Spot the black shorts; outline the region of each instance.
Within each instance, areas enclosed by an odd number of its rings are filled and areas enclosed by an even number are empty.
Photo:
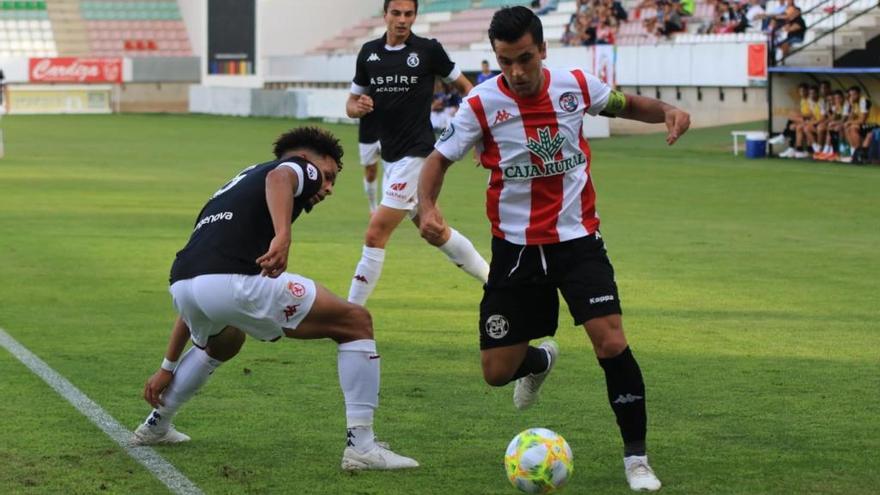
[[[560,243],[540,246],[519,246],[495,237],[492,241],[492,258],[489,277],[481,303],[479,328],[481,349],[508,346],[555,334],[558,324],[560,291],[566,301],[576,326],[594,318],[621,313],[621,307],[613,270],[601,236],[597,234]]]
[[[879,126],[876,124],[862,124],[859,129],[860,135],[863,139],[864,138],[871,132]]]

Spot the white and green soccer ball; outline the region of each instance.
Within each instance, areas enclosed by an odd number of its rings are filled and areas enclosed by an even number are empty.
[[[571,449],[568,444],[562,436],[548,429],[542,428],[532,428],[519,433],[508,445],[505,456],[505,467],[508,478],[514,487],[525,493],[534,494],[545,494],[552,493],[562,488],[567,482],[573,472],[573,457]]]

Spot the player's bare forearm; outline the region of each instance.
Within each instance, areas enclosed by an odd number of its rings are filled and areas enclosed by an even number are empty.
[[[437,200],[441,191],[445,174],[452,162],[435,150],[427,158],[421,172],[419,182],[419,225],[421,237],[433,245],[440,245],[444,240],[448,240],[447,228],[437,204]]]
[[[291,220],[294,198],[294,192],[298,185],[298,179],[295,173],[287,167],[277,167],[266,175],[266,199],[268,208],[273,225],[275,236],[271,241],[267,252],[255,260],[261,269],[261,275],[273,278],[277,277],[286,270],[291,239]]]
[[[665,123],[668,131],[667,144],[674,144],[690,127],[690,115],[686,112],[662,101],[656,99],[630,94],[625,94],[625,106],[617,115],[623,118],[649,123]]]
[[[373,103],[372,98],[366,95],[362,95],[350,94],[348,99],[346,102],[346,113],[349,118],[360,118],[373,110]]]
[[[463,75],[461,75],[456,79],[452,83],[459,91],[462,96],[466,95],[470,92],[473,87],[473,85],[467,77]]]
[[[421,171],[419,181],[419,205],[429,208],[435,208],[443,183],[446,171],[453,163],[435,149],[426,159]]]

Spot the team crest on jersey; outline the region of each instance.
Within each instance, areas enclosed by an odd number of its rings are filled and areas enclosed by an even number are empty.
[[[560,96],[559,101],[559,106],[565,111],[569,113],[576,111],[579,105],[579,98],[575,93],[571,92],[567,92]]]
[[[497,314],[489,317],[486,321],[485,326],[485,330],[488,336],[494,339],[500,339],[507,335],[509,331],[509,322],[503,315]]]
[[[309,179],[313,180],[317,180],[318,176],[318,172],[315,166],[311,164],[307,164],[306,170],[308,175]]]
[[[455,128],[453,124],[454,123],[450,123],[444,130],[440,137],[440,141],[444,142],[451,138],[454,134],[455,132]]]
[[[418,54],[419,53],[413,52],[411,53],[410,53],[407,59],[407,65],[410,67],[414,68],[420,65],[420,60]]]

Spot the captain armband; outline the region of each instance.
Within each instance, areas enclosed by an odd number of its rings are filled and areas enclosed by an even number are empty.
[[[599,115],[612,118],[616,117],[626,109],[627,101],[625,94],[623,92],[616,90],[612,90],[609,95],[607,104],[603,110]]]

